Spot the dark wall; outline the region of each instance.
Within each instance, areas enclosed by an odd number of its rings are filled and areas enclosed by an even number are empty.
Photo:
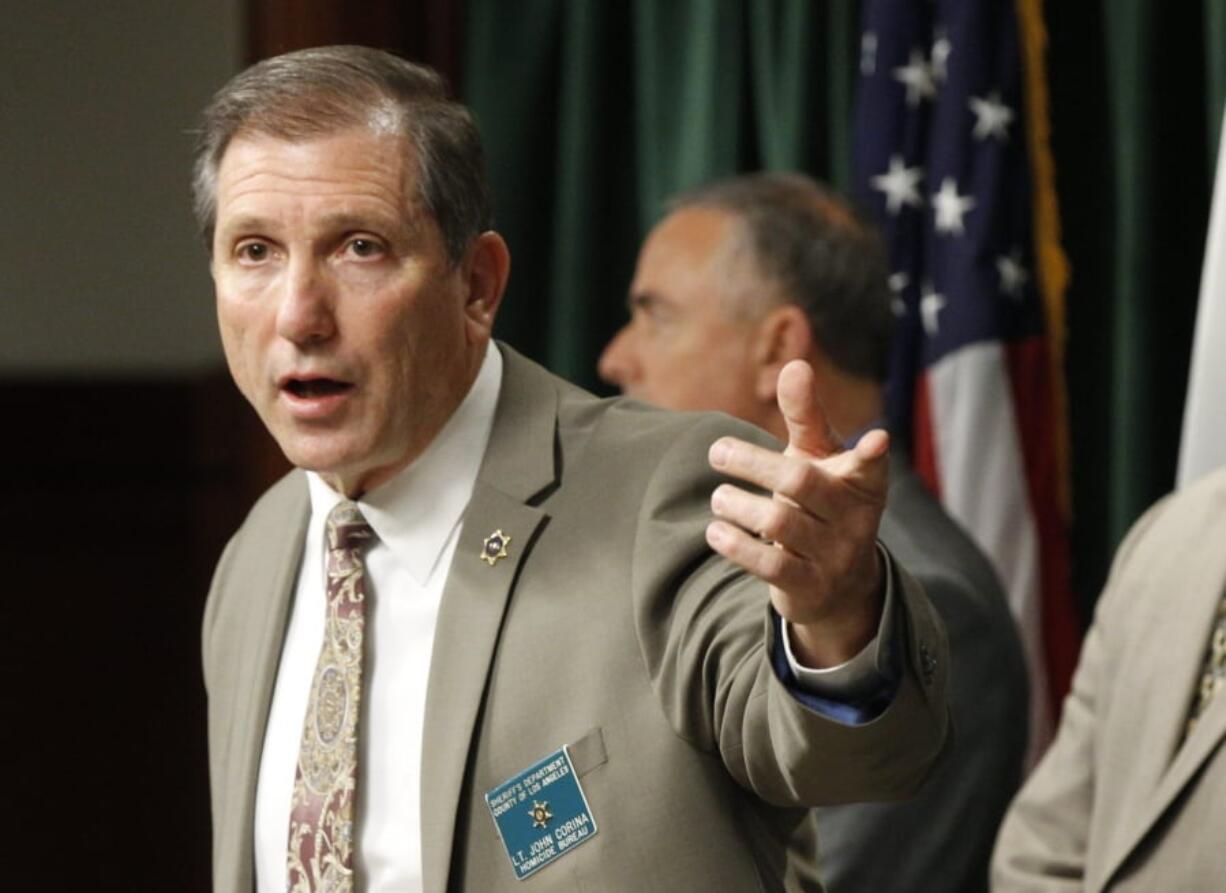
[[[204,695],[199,667],[199,621],[213,561],[269,469],[254,461],[250,444],[262,443],[258,421],[223,375],[196,381],[77,383],[28,382],[0,385],[0,416],[8,420],[8,435],[0,439],[0,462],[9,469],[5,534],[0,549],[7,572],[2,644],[9,693],[17,693],[15,708],[7,696],[6,766],[16,770],[6,800],[10,807],[5,850],[12,855],[1,887],[16,890],[207,891],[210,840],[205,749]]]

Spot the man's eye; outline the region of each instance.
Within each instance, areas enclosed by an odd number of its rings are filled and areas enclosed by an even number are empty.
[[[347,247],[352,254],[364,258],[375,257],[382,253],[382,247],[380,243],[372,239],[359,237],[350,240]]]
[[[238,250],[238,254],[242,260],[253,262],[259,262],[265,260],[269,255],[269,249],[268,245],[258,242],[251,242],[239,246]]]
[[[671,315],[669,309],[658,301],[650,300],[645,300],[634,305],[632,309],[632,319],[646,327],[651,328],[668,321]]]

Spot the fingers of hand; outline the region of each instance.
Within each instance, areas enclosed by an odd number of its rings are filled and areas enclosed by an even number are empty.
[[[783,367],[777,381],[777,401],[787,427],[789,448],[814,457],[822,457],[838,451],[841,445],[828,422],[818,393],[816,377],[810,365],[802,360],[793,360]]]
[[[735,564],[779,590],[792,591],[806,591],[812,588],[812,568],[806,560],[776,545],[763,542],[740,528],[723,520],[715,520],[708,525],[706,535],[707,541],[711,548]]]
[[[755,485],[796,503],[818,518],[830,519],[860,503],[883,505],[888,474],[884,455],[865,458],[856,450],[840,453],[825,460],[816,461],[787,453],[780,453],[733,438],[721,438],[712,445],[709,456],[712,467],[725,474]]]
[[[714,520],[707,526],[706,539],[712,549],[749,573],[770,585],[770,599],[779,614],[791,622],[799,624],[829,621],[840,616],[859,615],[868,603],[867,597],[879,587],[874,546],[866,552],[850,540],[826,541],[830,548],[821,555],[810,557],[798,554],[777,543],[764,542],[743,529],[725,520]]]
[[[832,478],[840,482],[846,487],[861,494],[869,500],[875,502],[883,500],[888,486],[889,464],[888,456],[889,438],[887,432],[881,429],[874,429],[865,433],[851,449],[843,450],[820,460],[813,461]],[[789,446],[784,455],[797,455]]]
[[[732,438],[723,438],[711,446],[710,459],[714,468],[773,493],[773,497],[754,494],[725,483],[712,494],[712,507],[718,519],[707,527],[707,541],[714,550],[772,586],[771,598],[781,615],[798,624],[829,617],[832,611],[856,610],[864,600],[853,596],[873,589],[874,538],[884,503],[887,482],[886,439],[884,432],[871,432],[854,449],[820,460],[780,453]],[[775,541],[764,543],[757,535]]]
[[[804,558],[812,558],[821,550],[825,535],[822,521],[792,502],[749,493],[739,488],[725,484],[713,491],[711,502],[713,512],[717,517],[775,543]]]
[[[889,435],[885,430],[877,428],[867,431],[856,443],[853,451],[862,462],[868,463],[886,456],[889,448]]]

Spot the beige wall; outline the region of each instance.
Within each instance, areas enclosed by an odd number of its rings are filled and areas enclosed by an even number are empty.
[[[205,254],[194,233],[188,194],[191,137],[186,133],[207,97],[241,64],[240,0],[52,0],[22,4],[20,14],[6,15],[0,31],[0,377],[9,378],[149,376],[188,374],[220,365]]]

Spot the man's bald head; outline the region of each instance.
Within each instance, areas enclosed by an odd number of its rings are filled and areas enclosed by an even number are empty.
[[[670,409],[720,409],[778,433],[781,425],[774,390],[779,369],[791,358],[808,359],[824,384],[823,398],[848,430],[880,414],[880,387],[886,376],[893,321],[886,265],[878,236],[844,203],[808,177],[795,174],[754,174],[719,181],[677,196],[669,205],[670,213],[651,231],[641,250],[629,297],[631,321],[608,345],[600,361],[600,374],[625,392]]]
[[[881,382],[886,378],[893,325],[887,264],[879,234],[855,214],[849,205],[809,177],[794,173],[759,173],[720,180],[679,195],[668,204],[671,212],[693,207],[722,210],[739,220],[743,242],[737,249],[744,264],[749,265],[758,280],[753,288],[739,288],[728,311],[754,319],[777,303],[793,303],[806,312],[817,344],[836,367],[848,374]]]

